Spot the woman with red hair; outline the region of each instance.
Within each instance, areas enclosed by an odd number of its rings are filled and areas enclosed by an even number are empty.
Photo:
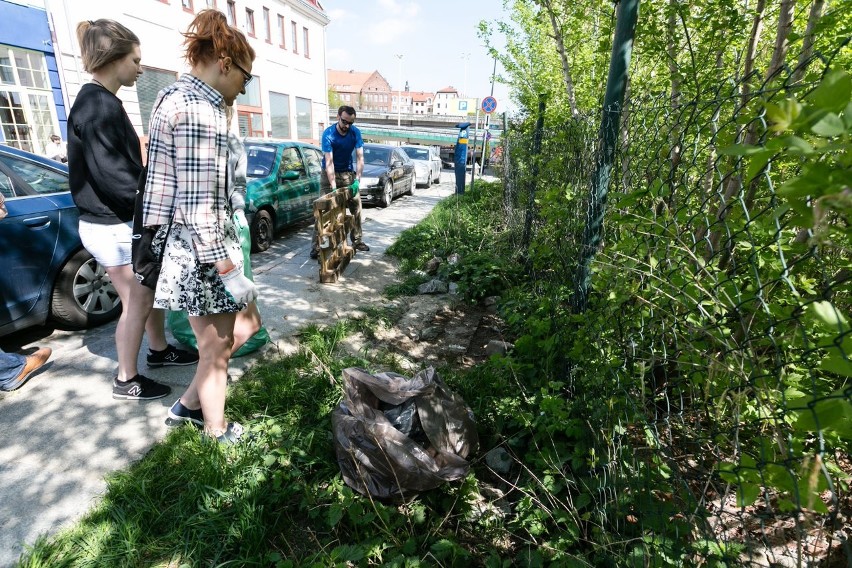
[[[190,422],[203,427],[206,434],[224,443],[238,443],[243,431],[241,424],[227,421],[224,413],[228,362],[234,346],[234,325],[237,314],[256,298],[257,292],[253,282],[243,275],[243,257],[228,198],[228,129],[226,110],[252,79],[251,71],[255,53],[240,30],[229,25],[221,11],[202,10],[184,33],[185,56],[192,70],[171,86],[161,91],[150,121],[150,155],[144,196],[142,224],[147,227],[160,226],[153,244],[155,251],[163,246],[162,266],[155,292],[154,307],[172,310],[185,310],[198,343],[199,363],[191,384],[170,409],[168,423]]]

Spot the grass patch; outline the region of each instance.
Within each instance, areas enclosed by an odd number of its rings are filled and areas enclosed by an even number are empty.
[[[492,474],[482,458],[488,450],[504,442],[521,450],[528,437],[518,437],[519,424],[529,424],[532,414],[515,366],[508,359],[496,359],[467,372],[440,369],[442,378],[468,402],[478,420],[481,448],[466,479],[426,492],[405,503],[387,504],[360,496],[343,483],[333,451],[331,414],[341,398],[339,382],[343,368],[357,365],[370,371],[397,370],[395,356],[379,353],[352,355],[341,348],[346,338],[356,332],[368,336],[398,319],[394,302],[365,310],[363,317],[326,326],[310,326],[300,331],[301,350],[295,355],[257,365],[228,389],[227,414],[245,425],[252,442],[227,449],[205,439],[190,425],[175,429],[140,462],[109,477],[106,497],[75,526],[51,538],[41,538],[21,561],[20,567],[110,567],[257,566],[283,568],[294,566],[470,566],[538,565],[544,559],[566,558],[564,543],[558,538],[562,521],[542,507],[535,488],[515,487]],[[492,207],[495,191],[481,186],[477,191],[441,204],[422,224],[405,232],[392,249],[413,267],[437,254],[460,250],[467,253],[494,246],[499,208]],[[422,277],[412,276],[387,292],[388,297],[409,293]],[[482,254],[469,254],[478,264],[466,273],[473,277],[487,265]]]

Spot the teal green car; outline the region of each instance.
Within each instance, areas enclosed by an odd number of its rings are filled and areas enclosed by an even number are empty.
[[[284,228],[313,217],[313,203],[320,195],[320,181],[322,158],[321,149],[313,144],[289,140],[253,139],[248,137],[245,141],[247,160],[247,177],[246,216],[250,229],[253,252],[262,252],[270,247],[277,232]]]

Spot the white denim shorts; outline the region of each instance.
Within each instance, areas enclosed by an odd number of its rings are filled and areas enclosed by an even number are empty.
[[[132,222],[105,225],[79,220],[79,232],[82,243],[86,250],[104,267],[111,267],[127,265],[131,264],[131,250]]]

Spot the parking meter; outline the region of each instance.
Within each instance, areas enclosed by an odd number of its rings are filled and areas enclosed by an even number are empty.
[[[460,129],[455,147],[454,156],[456,184],[456,194],[463,194],[465,187],[465,173],[468,145],[468,129],[471,122],[465,122],[454,125]]]

